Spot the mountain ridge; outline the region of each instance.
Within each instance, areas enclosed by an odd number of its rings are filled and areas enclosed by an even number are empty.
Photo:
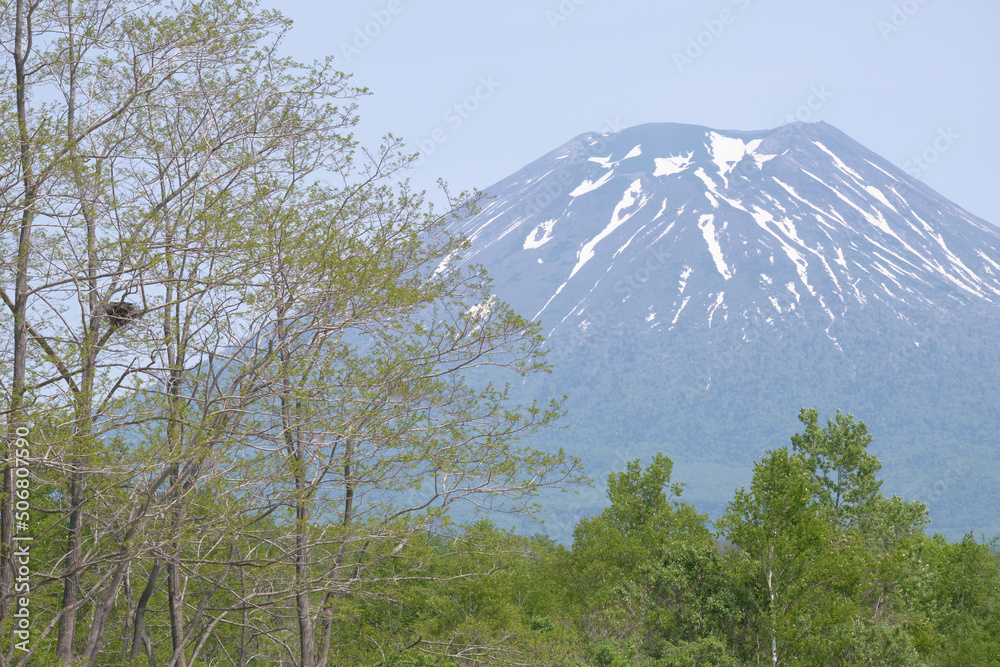
[[[475,216],[457,227],[472,243],[464,259],[484,264],[496,281],[497,295],[542,322],[556,371],[550,380],[530,389],[537,395],[570,393],[570,424],[585,440],[597,479],[621,452],[602,452],[601,438],[630,444],[619,447],[646,457],[658,448],[695,467],[713,463],[746,473],[753,457],[782,443],[775,431],[795,420],[797,402],[826,411],[853,407],[858,417],[915,439],[920,434],[891,416],[893,411],[916,418],[932,400],[934,385],[953,386],[956,398],[970,393],[958,376],[1000,366],[1000,357],[983,346],[1000,322],[1000,232],[826,123],[799,123],[763,131],[724,131],[693,125],[654,123],[605,134],[585,132],[486,190],[495,197]],[[898,438],[887,437],[886,452],[907,466],[953,469],[974,461],[995,460],[995,443],[959,441],[972,425],[968,414],[940,437],[964,458],[957,465],[932,443],[919,443],[919,466]],[[899,491],[917,498],[936,482],[933,475]],[[1000,398],[996,382],[986,375],[979,379],[983,397]],[[952,419],[944,404],[930,411],[943,421]],[[983,486],[1000,491],[991,471]],[[755,427],[724,428],[727,419]],[[759,416],[745,395],[758,395]],[[962,509],[952,507],[949,516],[961,523]],[[546,444],[570,446],[557,438]],[[711,477],[699,473],[702,487]]]

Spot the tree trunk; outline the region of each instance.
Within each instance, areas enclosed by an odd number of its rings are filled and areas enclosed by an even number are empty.
[[[772,667],[777,667],[778,663],[778,659],[777,644],[774,619],[775,613],[774,605],[776,596],[773,585],[773,573],[772,565],[774,557],[774,546],[769,544],[769,554],[766,572],[766,578],[770,604],[769,609],[768,620],[771,650],[771,659]]]
[[[156,588],[156,583],[159,578],[163,563],[162,559],[158,558],[154,561],[146,584],[136,606],[133,617],[133,624],[132,643],[129,656],[129,663],[134,663],[137,655],[139,642],[144,636],[144,623],[148,602]],[[152,662],[152,654],[147,655]]]
[[[28,333],[26,314],[28,291],[27,279],[30,254],[30,244],[34,214],[35,187],[30,134],[27,123],[26,63],[29,56],[31,35],[27,23],[25,0],[16,0],[14,55],[16,87],[16,109],[19,138],[19,161],[24,200],[20,220],[13,306],[13,361],[10,402],[8,408],[7,444],[12,445],[17,436],[17,428],[24,425],[23,404],[26,387],[26,368]],[[0,618],[7,618],[8,595],[13,583],[13,543],[14,531],[13,494],[14,490],[13,461],[9,458],[10,446],[4,448],[2,471],[3,480],[0,499],[0,598]]]
[[[167,568],[168,572],[168,599],[173,655],[177,657],[176,664],[180,667],[186,667],[186,659],[184,645],[183,597],[179,579],[179,573],[180,569],[178,563],[170,563]]]

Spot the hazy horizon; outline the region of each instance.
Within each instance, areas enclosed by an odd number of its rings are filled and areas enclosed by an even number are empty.
[[[732,130],[765,130],[791,120],[826,121],[979,217],[1000,226],[1000,205],[984,185],[1000,152],[1000,95],[982,74],[1000,70],[1000,50],[992,39],[1000,7],[982,2],[933,3],[926,0],[827,3],[759,2],[752,0],[720,0],[709,3],[665,4],[635,0],[606,5],[586,0],[515,1],[483,6],[453,0],[419,5],[409,0],[369,0],[338,6],[295,0],[271,4],[296,23],[284,45],[287,54],[305,61],[332,55],[337,68],[354,74],[353,83],[370,88],[373,95],[361,101],[358,137],[368,146],[389,131],[426,156],[410,175],[416,187],[432,189],[439,176],[458,189],[491,185],[580,133],[606,132],[651,122],[678,122]]]

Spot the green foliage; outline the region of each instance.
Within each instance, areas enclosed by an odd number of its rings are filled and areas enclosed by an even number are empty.
[[[843,415],[838,409],[835,420],[828,420],[826,428],[819,427],[817,410],[803,408],[800,412],[799,419],[805,427],[805,432],[791,437],[793,451],[804,457],[807,466],[816,478],[818,485],[817,494],[820,504],[833,515],[840,526],[856,523],[879,493],[882,482],[875,477],[882,465],[875,456],[865,452],[872,439],[863,421],[855,425],[853,415]]]
[[[739,667],[742,663],[732,656],[724,642],[714,636],[706,636],[696,640],[683,642],[666,649],[663,655],[650,664],[656,667]]]
[[[626,471],[608,476],[608,497],[611,503],[600,515],[581,520],[574,531],[574,542],[569,564],[577,626],[590,646],[591,659],[598,664],[640,664],[677,654],[677,647],[698,641],[725,626],[741,614],[730,591],[715,541],[707,527],[705,517],[689,504],[670,499],[681,495],[682,485],[671,482],[672,460],[658,453],[644,470],[638,460],[627,463]]]
[[[680,496],[683,484],[670,484],[673,462],[666,456],[661,453],[657,453],[648,467],[642,471],[638,460],[629,462],[625,472],[611,474],[608,479],[607,495],[612,505],[607,512],[607,517],[613,525],[625,535],[633,535],[640,531],[655,533],[662,529],[672,527],[672,508],[667,505],[667,491],[668,487],[673,496]]]
[[[738,490],[725,515],[716,523],[721,533],[742,551],[732,558],[756,594],[753,601],[755,609],[750,621],[755,643],[767,645],[769,651],[781,659],[807,651],[809,643],[832,627],[848,621],[851,609],[845,602],[844,592],[850,584],[853,552],[850,544],[839,539],[833,526],[815,500],[819,486],[806,459],[780,447],[756,463],[751,488]]]
[[[517,442],[560,417],[559,401],[523,402],[504,381],[546,370],[539,328],[496,299],[484,271],[459,261],[467,241],[448,230],[453,218],[473,212],[479,193],[448,194],[443,214],[397,177],[414,159],[392,135],[363,151],[352,137],[357,99],[366,94],[326,60],[304,66],[279,55],[290,22],[245,0],[180,2],[30,3],[4,3],[3,69],[19,82],[0,91],[3,168],[0,172],[0,250],[4,258],[0,397],[10,434],[27,423],[32,429],[36,522],[33,656],[0,644],[0,662],[111,664],[321,663],[321,652],[366,659],[358,645],[401,653],[408,642],[369,640],[353,619],[441,638],[439,644],[416,643],[415,655],[498,654],[493,638],[523,624],[522,613],[480,574],[507,572],[500,554],[514,542],[483,527],[468,530],[469,551],[444,546],[426,537],[452,527],[451,507],[465,502],[531,516],[539,488],[581,481],[578,460]],[[0,512],[0,636],[11,637],[12,518]],[[485,365],[507,374],[498,383],[479,382],[464,372]],[[6,473],[0,495],[10,499]]]
[[[927,578],[913,551],[927,517],[924,505],[882,496],[876,475],[882,464],[866,450],[872,439],[864,424],[840,413],[821,428],[816,411],[803,409],[799,414],[806,431],[792,437],[793,453],[783,448],[771,452],[756,464],[750,491],[740,489],[717,525],[724,536],[742,550],[729,557],[732,567],[744,573],[746,585],[757,592],[743,650],[745,656],[791,664],[870,665],[917,665],[935,637],[917,598],[927,589]]]
[[[930,569],[931,586],[924,604],[935,631],[925,630],[924,653],[931,665],[994,665],[1000,658],[1000,540],[994,538],[978,542],[970,532],[958,542],[949,544],[938,536],[926,542],[921,556],[930,562],[924,565]]]
[[[463,664],[459,655],[471,642],[494,647],[478,655],[484,664],[629,667],[744,666],[772,663],[772,640],[778,665],[845,667],[916,667],[920,665],[993,665],[1000,654],[1000,553],[997,540],[977,542],[971,535],[956,543],[922,535],[926,512],[922,505],[867,492],[865,470],[877,469],[881,464],[868,453],[866,438],[841,440],[854,443],[850,457],[842,454],[828,428],[812,429],[811,442],[798,435],[801,452],[780,447],[758,460],[750,487],[737,490],[713,537],[702,515],[678,498],[683,489],[672,478],[672,461],[665,455],[654,456],[645,468],[636,460],[608,478],[608,507],[578,522],[571,551],[543,537],[526,539],[481,521],[447,538],[430,537],[412,554],[428,564],[428,579],[402,584],[393,590],[394,604],[369,605],[358,618],[366,633],[353,653],[341,648],[341,662],[357,656],[358,664]],[[840,508],[851,520],[841,521],[831,500],[838,493],[823,480],[835,480],[840,467]],[[485,577],[461,577],[470,571],[489,571]],[[839,433],[864,433],[860,423]],[[379,651],[395,658],[372,659]]]

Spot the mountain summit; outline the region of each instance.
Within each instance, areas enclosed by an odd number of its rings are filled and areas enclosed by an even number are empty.
[[[995,512],[979,514],[976,496],[1000,491],[995,434],[1000,356],[990,343],[1000,321],[1000,232],[822,121],[748,133],[669,123],[643,125],[612,134],[582,134],[486,190],[492,197],[477,215],[459,224],[473,244],[464,258],[485,265],[497,282],[497,294],[544,325],[557,371],[538,394],[570,394],[567,441],[552,442],[580,452],[598,480],[628,459],[661,450],[673,456],[692,481],[693,499],[712,511],[763,450],[787,444],[800,406],[817,407],[822,415],[844,408],[869,424],[892,491],[931,503],[936,529],[995,529]],[[971,474],[981,488],[957,489]]]
[[[826,123],[795,124],[764,132],[718,131],[690,125],[648,124],[613,135],[582,135],[489,189],[496,198],[461,228],[474,242],[470,257],[487,264],[502,281],[528,274],[536,286],[513,298],[526,314],[540,317],[550,335],[574,329],[585,331],[599,322],[644,322],[649,330],[665,333],[686,327],[710,327],[722,319],[739,328],[795,320],[822,328],[833,345],[852,313],[878,302],[905,320],[914,308],[943,312],[958,304],[1000,305],[1000,236],[995,228],[969,214]]]

